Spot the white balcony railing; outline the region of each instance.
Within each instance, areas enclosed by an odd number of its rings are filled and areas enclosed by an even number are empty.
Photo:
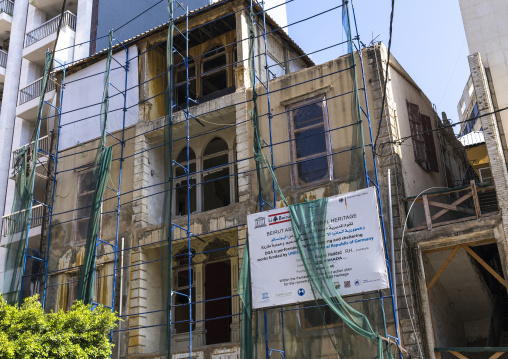
[[[8,53],[6,51],[2,50],[0,50],[0,67],[6,68]]]
[[[19,96],[18,105],[25,103],[40,96],[42,88],[42,77],[41,77],[20,90]],[[55,89],[56,85],[55,81],[50,77],[47,84],[46,93]]]
[[[6,13],[12,16],[13,14],[14,2],[9,0],[4,0],[0,1],[0,13]]]
[[[33,140],[31,143],[26,146],[17,149],[13,151],[13,157],[12,161],[13,165],[13,175],[15,175],[19,172],[21,165],[21,161],[18,157],[21,152],[22,151],[28,149],[30,156],[33,152],[34,142]],[[50,152],[50,137],[48,136],[44,136],[39,139],[38,146],[39,150],[41,150],[49,154]]]
[[[28,211],[25,209],[2,217],[2,235],[5,236],[23,231],[27,219],[26,216],[28,216]],[[41,203],[32,207],[32,211],[30,224],[30,228],[33,228],[42,225],[43,218],[44,214],[44,207]]]
[[[25,42],[24,46],[25,48],[50,35],[57,32],[61,14],[59,15],[27,33],[25,37]],[[62,28],[66,26],[70,28],[74,31],[76,31],[76,15],[67,10],[63,13]]]

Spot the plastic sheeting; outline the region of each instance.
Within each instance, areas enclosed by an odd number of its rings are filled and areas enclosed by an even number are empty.
[[[59,150],[63,150],[97,138],[101,136],[100,118],[99,117],[102,99],[102,91],[97,91],[97,88],[102,88],[102,82],[106,65],[106,58],[66,77],[66,86],[64,91],[63,100]],[[116,90],[125,91],[125,71],[114,59],[111,66],[110,81],[110,99],[107,131],[111,133],[123,129],[123,112],[124,96]],[[138,105],[139,99],[137,46],[130,46],[129,51],[129,70],[127,74],[127,99],[126,103],[127,109],[125,120],[125,128],[138,123]],[[113,58],[124,66],[126,53],[123,49],[113,54]]]

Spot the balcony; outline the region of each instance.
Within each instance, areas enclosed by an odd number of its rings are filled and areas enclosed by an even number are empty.
[[[76,15],[69,11],[65,11],[63,15],[59,15],[53,18],[34,29],[28,32],[25,36],[25,40],[23,52],[23,57],[43,67],[47,49],[53,49],[55,44],[58,27],[60,21],[60,17],[63,16],[61,29],[56,49],[55,60],[62,62],[72,62],[73,49],[76,27]]]
[[[14,6],[14,2],[9,0],[2,0],[0,3],[0,40],[6,40],[10,35],[12,20],[13,10]]]
[[[18,105],[16,111],[16,116],[24,119],[30,121],[34,121],[37,117],[37,109],[42,88],[42,77],[41,77],[20,90],[19,92]],[[47,84],[46,92],[44,100],[49,102],[56,92],[56,83],[50,76],[50,78]],[[45,106],[44,111],[48,111],[47,106]],[[43,116],[47,116],[46,115],[43,111]]]
[[[21,167],[21,162],[18,158],[19,154],[25,149],[28,148],[29,153],[33,153],[34,140],[28,145],[20,148],[13,151],[12,158],[12,173],[14,177],[19,171]],[[39,139],[38,144],[39,152],[39,156],[38,154],[39,159],[46,158],[50,152],[50,146],[51,144],[49,136],[44,136]]]
[[[498,212],[498,207],[495,189],[491,183],[477,183],[473,180],[469,185],[450,188],[443,191],[429,192],[418,198],[412,197],[405,199],[406,204],[415,201],[415,205],[408,220],[408,228],[410,232],[425,230],[431,230],[436,227],[476,219],[494,214]]]
[[[6,51],[2,50],[0,50],[0,83],[4,83],[5,79],[5,75],[7,62],[8,53]]]
[[[27,215],[27,210],[22,210],[2,217],[2,234],[4,237],[9,235],[23,231],[25,229],[24,226],[25,221],[23,217]],[[30,229],[41,226],[42,224],[44,213],[44,205],[39,204],[32,207],[32,211],[30,225]]]

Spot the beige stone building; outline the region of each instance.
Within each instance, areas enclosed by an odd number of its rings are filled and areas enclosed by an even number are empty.
[[[316,66],[279,26],[267,16],[267,60],[263,38],[256,29],[254,68],[261,81],[269,82],[270,110],[264,85],[257,85],[261,137],[272,145],[274,171],[284,195],[293,203],[332,196],[359,189],[351,169],[357,165],[352,152],[367,160],[360,166],[375,183],[376,165],[385,224],[389,236],[387,171],[391,170],[393,224],[395,244],[399,335],[403,346],[415,357],[434,358],[439,347],[500,346],[489,342],[497,308],[493,297],[499,283],[487,268],[505,277],[503,217],[495,203],[486,209],[480,197],[489,186],[469,181],[466,175],[467,158],[463,146],[436,113],[430,101],[393,56],[385,75],[387,51],[382,43],[362,49],[353,56],[345,55]],[[173,119],[174,161],[189,164],[189,183],[184,170],[174,165],[175,186],[172,206],[175,226],[173,233],[173,292],[192,293],[193,324],[189,334],[189,306],[182,297],[175,296],[171,337],[174,358],[189,358],[189,338],[192,334],[192,358],[239,358],[241,301],[238,295],[238,280],[247,231],[246,216],[259,210],[258,183],[253,147],[254,132],[248,112],[253,108],[249,61],[249,1],[220,1],[190,14],[188,20],[193,36],[189,44],[189,78],[183,65],[177,59],[173,72],[175,107]],[[115,354],[127,358],[159,358],[161,353],[162,301],[162,217],[164,181],[164,153],[165,77],[167,24],[114,46],[111,98],[107,143],[114,146],[111,176],[103,202],[100,238],[104,242],[98,247],[96,303],[115,306],[124,319],[115,337]],[[101,89],[106,53],[101,52],[68,68],[65,73],[56,73],[57,81],[65,81],[65,89],[58,92],[56,102],[62,104],[62,123],[52,122],[54,152],[59,141],[59,156],[53,216],[43,216],[39,236],[30,239],[30,246],[46,249],[51,228],[46,308],[65,311],[75,299],[78,270],[83,261],[87,219],[86,208],[91,196],[90,169],[98,141],[96,104],[102,93],[84,93],[83,80]],[[310,320],[304,304],[285,309],[275,308],[266,311],[267,342],[271,349],[284,350],[286,358],[313,358],[319,350],[326,357],[336,357],[332,344],[319,345],[327,330]],[[387,335],[397,336],[389,289],[375,294],[384,298],[384,321],[379,300],[365,294],[346,298],[367,315],[375,328]],[[331,331],[340,337],[340,346],[350,358],[373,358],[374,346],[357,336],[343,335],[344,325],[328,317]],[[361,122],[355,125],[351,107],[355,94],[351,69],[355,70],[361,109]],[[187,81],[193,98],[198,101],[190,107],[190,119],[178,107],[184,105]],[[487,145],[493,168],[502,155]],[[184,52],[185,44],[175,32],[175,47]],[[357,147],[354,134],[363,133],[364,146]],[[175,21],[179,31],[185,30],[185,17]],[[115,252],[107,246],[118,238],[120,250]],[[489,130],[491,117],[482,118],[484,132]],[[440,270],[451,252],[453,256],[445,271]],[[188,251],[192,253],[191,279],[188,268]],[[41,189],[49,199],[53,194],[51,187]],[[384,81],[387,81],[386,102],[382,103]],[[258,347],[263,354],[266,348],[263,338]],[[414,197],[427,190],[412,207]],[[186,230],[192,232],[189,250]],[[271,131],[266,113],[271,112]],[[376,138],[376,156],[371,151]],[[497,189],[496,171],[492,171]]]

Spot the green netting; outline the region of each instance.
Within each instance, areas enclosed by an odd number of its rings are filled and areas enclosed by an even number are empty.
[[[165,96],[164,144],[164,198],[162,216],[162,234],[164,239],[161,252],[161,288],[162,302],[164,305],[163,317],[161,319],[160,344],[160,352],[166,354],[169,359],[171,351],[171,325],[172,285],[172,219],[173,185],[174,181],[173,170],[173,110],[172,106],[173,92],[173,79],[171,70],[173,65],[173,59],[174,9],[173,0],[168,0],[169,21],[168,28],[166,48],[166,62],[167,80]]]
[[[286,339],[278,340],[294,343],[293,347],[301,349],[293,352],[295,358],[306,358],[308,349],[314,358],[330,353],[329,345],[338,357],[349,356],[353,349],[346,345],[346,337],[361,337],[375,345],[377,358],[384,358],[383,339],[371,325],[368,317],[344,301],[335,288],[327,261],[325,237],[321,235],[325,232],[327,199],[293,205],[289,205],[279,186],[271,164],[267,157],[262,151],[262,141],[260,131],[256,87],[253,85],[252,102],[252,109],[249,114],[254,133],[254,156],[256,163],[261,205],[265,202],[270,202],[271,194],[264,174],[267,170],[282,200],[289,208],[295,239],[313,290],[316,304],[313,313],[306,315],[315,317],[310,321],[320,322],[326,334],[301,335],[303,325],[298,310],[286,311],[289,321],[300,328],[296,333],[288,329]],[[355,63],[347,3],[343,0],[343,24],[348,40],[348,45],[351,55],[351,75],[353,91],[352,106],[352,123],[357,123],[353,128],[350,164],[350,191],[366,187],[366,167],[364,159],[365,151],[361,121],[360,106]],[[250,276],[248,265],[248,252],[244,251],[240,288],[243,305],[242,319],[248,322],[242,324],[241,358],[254,358],[254,340],[252,330],[252,310],[250,292],[250,286],[245,283]],[[249,26],[249,66],[251,83],[255,85],[254,62],[254,14],[251,7],[251,20]],[[330,311],[342,321],[342,330],[329,328]],[[303,233],[299,230],[309,224],[311,230]],[[384,309],[381,304],[376,313],[384,315]],[[268,343],[270,339],[270,333],[265,333]],[[392,357],[387,349],[386,353],[387,359]],[[356,345],[362,342],[355,338]],[[286,345],[286,350],[290,350],[291,346]],[[384,317],[380,320],[384,326]],[[316,338],[320,340],[311,341]]]
[[[105,147],[107,123],[109,103],[109,85],[110,69],[112,53],[112,43],[113,31],[109,32],[109,45],[105,71],[103,96],[101,106],[100,117],[101,135],[94,163],[93,170],[94,196],[93,194],[87,231],[87,238],[85,246],[85,253],[79,276],[78,287],[78,300],[82,300],[86,304],[92,304],[94,295],[94,285],[96,262],[96,250],[100,224],[102,200],[109,177],[111,164],[112,152],[112,146]]]
[[[253,320],[252,305],[251,300],[252,296],[251,291],[251,282],[249,261],[248,238],[244,247],[242,263],[240,272],[238,288],[238,293],[243,304],[242,306],[241,321],[241,336],[240,347],[241,345],[240,359],[252,359],[257,357],[254,351],[255,347],[253,341],[253,333],[252,328]]]
[[[41,92],[38,105],[36,126],[31,139],[31,144],[18,153],[18,157],[13,160],[19,164],[19,170],[15,176],[16,183],[11,215],[6,229],[4,229],[7,238],[5,247],[6,251],[3,278],[3,295],[9,304],[14,304],[21,303],[22,297],[22,293],[23,271],[25,263],[25,254],[27,247],[28,235],[32,213],[33,197],[33,192],[35,177],[35,171],[37,163],[38,143],[40,133],[43,104],[47,81],[49,80],[49,72],[53,58],[52,53],[46,53],[44,72],[41,87]]]

